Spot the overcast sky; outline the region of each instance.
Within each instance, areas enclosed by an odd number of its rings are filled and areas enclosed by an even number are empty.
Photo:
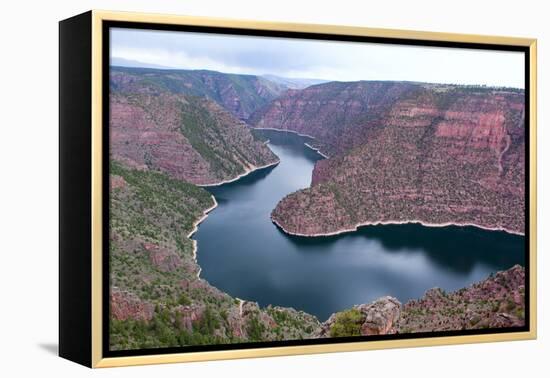
[[[239,36],[198,33],[158,31],[112,28],[111,33],[111,57],[144,63],[142,65],[187,69],[205,69],[231,73],[262,75],[269,74],[293,78],[312,78],[343,81],[370,80],[402,80],[438,83],[479,84],[524,88],[524,54],[520,52],[506,52],[482,50],[361,43]]]

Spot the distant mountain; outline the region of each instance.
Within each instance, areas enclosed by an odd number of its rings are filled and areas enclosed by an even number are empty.
[[[317,85],[301,90],[291,90],[251,117],[250,122],[255,127],[288,130],[316,137],[321,150],[331,158],[315,163],[311,187],[289,195],[279,202],[272,214],[272,220],[288,233],[311,236],[355,230],[358,225],[415,221],[427,224],[471,224],[490,229],[501,229],[520,234],[524,234],[525,208],[524,188],[525,178],[525,99],[523,90],[470,86],[439,85],[404,82],[383,82],[364,81],[348,83],[334,82]]]
[[[266,74],[261,76],[265,78],[276,83],[283,85],[290,89],[303,89],[312,85],[314,85],[328,82],[328,80],[319,79],[301,78],[290,78],[273,75]]]
[[[287,90],[285,86],[258,76],[220,73],[215,71],[138,68],[134,67],[111,67],[110,78],[110,88],[112,93],[137,93],[158,94],[168,92],[178,94],[184,94],[205,97],[216,102],[239,118],[245,120],[254,112],[260,109]]]
[[[322,143],[322,151],[330,156],[364,143],[365,134],[371,126],[377,124],[384,111],[388,109],[397,99],[402,97],[407,93],[416,91],[419,86],[410,83],[396,82],[375,82],[359,81],[357,82],[330,82],[313,86],[300,90],[289,90],[283,95],[273,101],[270,105],[260,109],[250,117],[248,123],[255,127],[262,128],[269,128],[286,129],[315,137],[318,143]]]
[[[164,66],[150,63],[146,63],[134,60],[116,57],[112,57],[110,60],[110,66],[127,67],[139,67],[143,68],[164,69],[173,69],[170,67]]]

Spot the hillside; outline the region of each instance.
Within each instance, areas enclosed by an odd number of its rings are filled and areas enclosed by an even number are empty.
[[[164,93],[182,94],[205,97],[217,103],[240,119],[246,120],[252,113],[262,108],[284,92],[287,88],[283,85],[259,76],[231,74],[205,70],[181,70],[121,67],[111,67],[110,74],[110,93],[131,94],[148,94],[153,95]]]
[[[253,117],[255,126],[290,130],[316,137],[323,151],[333,157],[316,163],[310,188],[287,195],[272,212],[272,220],[288,233],[307,236],[331,234],[355,230],[357,226],[380,223],[419,222],[426,224],[471,224],[490,229],[501,229],[520,234],[524,234],[525,128],[523,91],[493,88],[381,82],[360,82],[356,83],[328,83],[290,92]]]
[[[165,90],[154,93],[138,89],[137,83],[133,93],[117,92],[110,95],[110,131],[111,157],[129,167],[140,169],[150,169],[168,173],[171,177],[202,185],[218,183],[231,180],[256,168],[276,163],[278,159],[262,142],[255,140],[247,126],[214,102],[205,98],[173,93]]]
[[[292,131],[311,136],[317,139],[323,153],[333,155],[347,150],[363,143],[369,130],[378,126],[382,120],[384,115],[399,98],[408,95],[412,95],[418,90],[418,86],[410,83],[357,81],[358,82],[332,82],[311,86],[301,90],[290,90],[275,100],[268,106],[259,110],[250,117],[248,123],[257,128],[272,128]]]
[[[196,244],[190,238],[197,222],[203,217],[204,212],[216,205],[213,197],[205,190],[189,183],[169,178],[166,174],[125,168],[116,162],[111,162],[110,245],[111,308],[110,335],[110,346],[112,350],[121,350],[207,344],[220,344],[238,342],[307,338],[320,325],[315,317],[293,309],[274,307],[260,308],[256,303],[235,299],[217,289],[198,277],[200,268],[196,262]]]

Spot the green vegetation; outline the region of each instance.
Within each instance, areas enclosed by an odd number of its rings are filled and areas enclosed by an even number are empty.
[[[311,333],[318,324],[317,318],[287,309],[264,310],[253,304],[248,304],[247,315],[239,314],[240,301],[210,286],[206,281],[197,279],[198,266],[193,257],[193,243],[188,236],[194,224],[213,203],[211,195],[204,189],[182,181],[171,179],[165,174],[148,170],[142,171],[127,168],[112,160],[110,167],[111,177],[116,176],[125,183],[121,187],[110,191],[110,214],[111,230],[110,253],[110,278],[111,288],[127,298],[134,306],[121,306],[126,308],[142,308],[136,319],[130,313],[124,321],[112,316],[110,323],[110,346],[112,350],[167,347],[191,345],[218,344],[276,339],[300,339]],[[277,314],[274,328],[269,328],[262,319]]]
[[[180,244],[188,248],[190,244],[186,236],[192,229],[194,220],[200,217],[204,209],[213,206],[213,201],[211,195],[203,189],[185,182],[171,179],[166,175],[158,172],[144,171],[126,169],[112,160],[110,167],[110,174],[121,176],[128,184],[130,188],[130,193],[122,193],[117,190],[113,191],[111,197],[111,230],[116,232],[123,236],[140,236],[147,240],[168,243],[178,240]],[[158,221],[163,218],[171,218],[170,225]],[[163,226],[168,226],[169,231]]]
[[[174,328],[175,308],[203,301],[208,295],[203,288],[198,287],[193,290],[183,290],[178,283],[182,280],[195,280],[197,270],[192,257],[193,244],[187,236],[192,229],[195,221],[202,216],[202,212],[213,205],[212,197],[207,191],[194,185],[181,181],[170,179],[167,175],[157,172],[128,169],[113,160],[110,166],[111,175],[120,176],[126,183],[124,188],[112,190],[110,196],[111,245],[110,258],[111,286],[123,291],[135,294],[139,299],[155,306],[155,314],[150,322],[129,319],[124,321],[111,318],[111,345],[114,349],[158,347],[180,345],[182,340],[209,341],[205,335],[211,335],[213,326],[219,323],[218,309],[208,307],[205,312],[204,325],[189,333]],[[149,245],[180,262],[167,270],[153,264],[145,245]],[[229,296],[218,301],[218,307],[233,302]]]
[[[259,316],[254,316],[249,319],[247,326],[247,332],[251,341],[263,341],[264,339],[263,334],[265,330],[265,326],[261,323],[258,317]]]
[[[182,329],[175,328],[170,321],[158,316],[152,322],[139,321],[130,319],[123,321],[112,319],[110,325],[111,340],[111,345],[120,350],[143,349],[152,348],[197,345],[219,344],[228,343],[221,337],[215,336],[202,330],[195,330],[189,331]]]
[[[332,326],[330,330],[330,337],[336,337],[359,336],[361,333],[362,313],[356,308],[352,308],[352,309],[341,312],[336,315],[336,321]]]
[[[233,157],[232,152],[234,146],[230,146],[225,139],[221,126],[208,110],[201,105],[201,99],[194,97],[187,97],[188,103],[182,105],[181,116],[182,114],[182,121],[181,130],[193,147],[210,165],[210,169],[215,173],[217,177],[230,177],[243,173],[242,164]],[[221,147],[214,150],[211,146],[217,144]]]

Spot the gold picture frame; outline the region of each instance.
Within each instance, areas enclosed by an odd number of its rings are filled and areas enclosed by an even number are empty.
[[[535,339],[537,334],[536,277],[537,168],[536,164],[537,64],[537,39],[372,28],[346,26],[266,22],[198,17],[94,10],[60,23],[60,99],[61,199],[60,262],[60,355],[93,368],[152,364],[305,354],[458,344]],[[529,220],[528,237],[530,247],[528,252],[529,274],[528,331],[433,337],[269,347],[113,357],[105,357],[103,351],[103,310],[105,295],[103,269],[105,225],[103,217],[104,183],[104,153],[103,149],[105,116],[103,112],[105,75],[104,26],[107,22],[141,23],[163,25],[176,25],[284,32],[311,33],[322,35],[370,37],[428,42],[446,42],[485,45],[517,46],[525,48],[528,53],[529,92],[525,94],[529,112],[528,178],[529,190]],[[88,147],[90,167],[82,175],[88,178],[81,184],[90,190],[86,193],[77,193],[63,187],[74,169],[83,169],[64,163],[74,151],[63,143],[76,136],[68,134],[68,123],[83,130],[77,135]],[[87,71],[75,72],[72,77],[68,73],[70,59],[82,59],[89,71],[89,77],[85,78],[81,88],[84,98],[70,91],[74,75],[82,75]],[[83,202],[84,216],[89,216],[89,220],[78,225],[72,221],[67,207],[77,202]],[[86,238],[64,241],[69,232],[87,234]],[[67,109],[78,105],[83,111],[76,115]],[[79,339],[86,345],[80,352],[74,352]],[[82,302],[75,302],[76,290],[81,290]],[[75,121],[89,121],[89,125],[74,125]],[[75,303],[85,303],[78,309],[74,309]],[[82,252],[84,257],[68,256]],[[77,38],[82,33],[82,39]]]

